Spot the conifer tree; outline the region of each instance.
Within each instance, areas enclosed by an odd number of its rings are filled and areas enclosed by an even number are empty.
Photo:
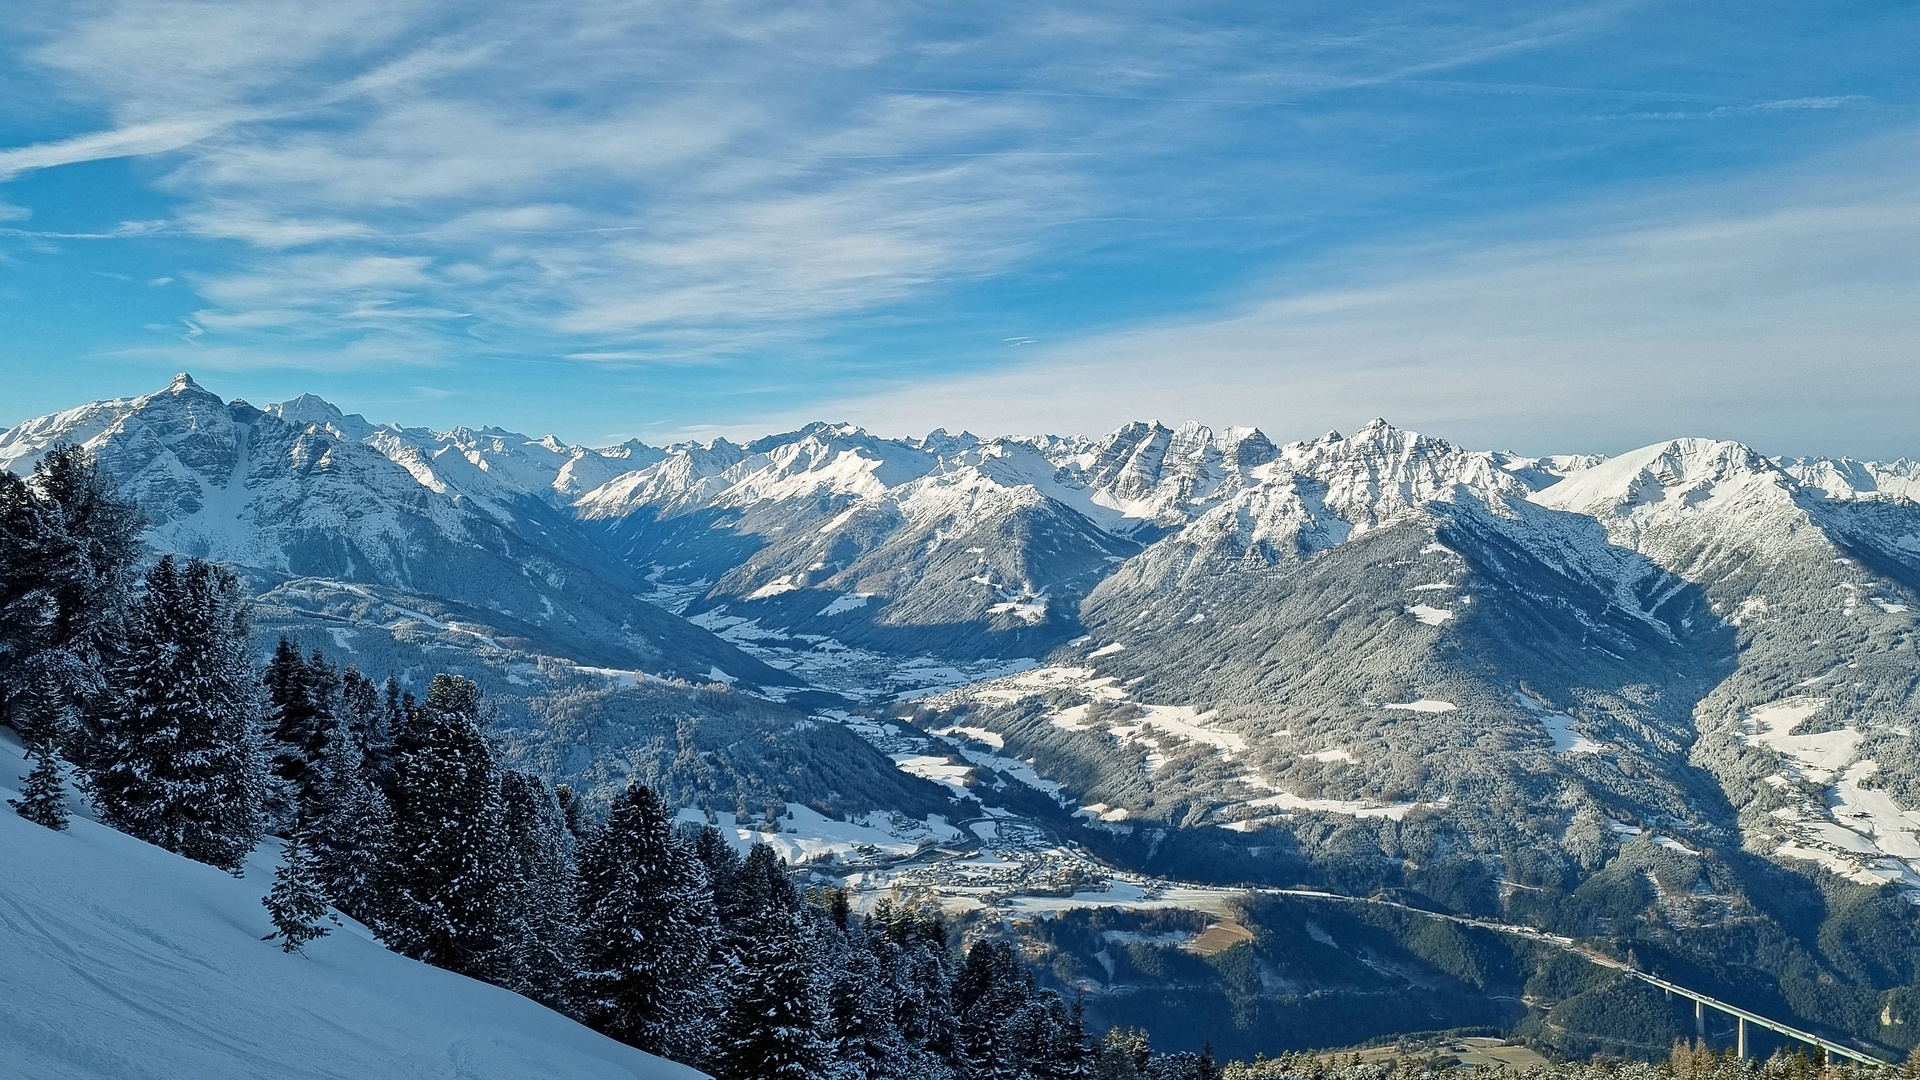
[[[894,1022],[909,1043],[943,1059],[954,1058],[956,1024],[951,991],[955,972],[945,928],[935,911],[902,910],[883,898],[866,920],[868,944],[889,971],[893,990]]]
[[[263,776],[257,730],[262,710],[247,645],[247,609],[237,578],[229,571],[195,558],[181,564],[164,555],[149,575],[128,633],[124,659],[114,672],[119,691],[91,731],[85,780],[107,825],[178,853],[235,872],[260,835]]]
[[[36,762],[25,779],[20,799],[8,801],[20,816],[50,829],[58,831],[67,829],[69,821],[61,769],[50,737],[42,732],[28,748],[28,756]]]
[[[713,899],[716,915],[724,926],[738,915],[737,886],[742,862],[741,857],[718,829],[710,825],[698,827],[692,834],[691,850],[695,859],[702,865]]]
[[[589,831],[584,804],[580,797],[570,785],[562,783],[554,786],[554,794],[562,813],[562,817],[566,830],[577,842],[585,839]]]
[[[579,891],[583,1014],[593,1027],[653,1053],[675,1051],[675,1025],[695,1013],[698,995],[711,964],[711,950],[716,927],[710,892],[701,866],[675,831],[668,811],[651,788],[635,785],[614,801],[605,824],[583,845]]]
[[[868,928],[850,919],[844,930],[821,934],[827,1007],[826,1035],[840,1076],[863,1079],[900,1076],[935,1077],[942,1071],[931,1056],[911,1045],[897,1026],[895,1009],[901,994],[883,960],[895,950],[889,941],[875,940]]]
[[[0,720],[30,740],[51,725],[40,720],[36,691],[44,687],[44,657],[57,643],[62,616],[56,584],[59,562],[72,556],[70,543],[60,530],[56,514],[19,477],[0,471]]]
[[[392,818],[387,797],[369,774],[362,751],[344,722],[334,724],[319,762],[313,823],[308,830],[315,866],[328,900],[341,910],[363,921],[372,921],[376,907],[373,884],[392,845]]]
[[[0,689],[12,690],[24,686],[17,674],[22,661],[35,652],[58,616],[57,601],[52,589],[53,561],[60,556],[64,538],[57,536],[49,510],[20,477],[0,470]],[[0,698],[0,709],[12,702],[12,692]]]
[[[0,481],[0,721],[30,737],[42,728],[74,759],[84,749],[64,715],[92,716],[108,696],[105,673],[119,653],[141,546],[142,519],[136,507],[118,495],[89,452],[70,445],[57,445],[40,461],[29,484],[7,473]],[[35,694],[37,712],[22,717],[18,711],[26,694]]]
[[[511,966],[504,985],[562,1011],[575,1011],[578,970],[574,843],[552,789],[536,776],[509,771],[501,777],[504,846],[508,859],[506,870],[507,945]]]
[[[339,719],[340,676],[318,649],[303,657],[297,642],[282,635],[262,679],[273,707],[269,723],[272,739],[271,767],[275,776],[285,787],[293,820],[303,825],[311,822],[317,813],[320,757],[325,753],[327,738]]]
[[[350,663],[341,671],[340,717],[359,751],[368,778],[383,791],[391,786],[394,746],[394,734],[390,715],[378,686]]]
[[[303,951],[305,944],[329,934],[327,903],[312,854],[299,831],[295,831],[286,839],[283,849],[283,865],[276,870],[272,887],[263,902],[276,929],[262,940],[279,940],[283,951],[290,953]]]
[[[816,979],[816,957],[792,913],[769,911],[755,917],[741,935],[757,944],[735,955],[726,988],[728,998],[720,1030],[721,1054],[713,1072],[721,1080],[811,1080],[824,1074],[828,1051],[823,1036],[823,1017]]]
[[[1104,1038],[1092,1049],[1093,1075],[1100,1080],[1148,1080],[1152,1054],[1146,1033],[1140,1030],[1115,1027],[1110,1029]]]
[[[748,925],[757,930],[764,917],[773,914],[790,915],[800,909],[800,896],[788,876],[786,863],[767,844],[754,844],[741,862],[738,872],[734,874],[729,902],[722,916],[737,924]]]
[[[393,798],[393,844],[378,877],[377,927],[388,944],[408,956],[470,976],[490,979],[501,966],[503,945],[501,812],[497,770],[480,728],[480,691],[473,683],[459,676],[435,675],[425,700],[411,712],[404,746],[397,761]]]
[[[1035,1041],[1036,1021],[1027,1011],[1034,995],[1031,975],[1021,966],[1010,942],[979,941],[970,948],[953,986],[953,1001],[957,1020],[958,1054],[969,1075],[984,1078],[1018,1077],[1024,1068]]]

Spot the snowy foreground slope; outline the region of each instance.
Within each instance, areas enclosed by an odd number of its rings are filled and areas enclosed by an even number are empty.
[[[272,863],[258,855],[242,881],[78,817],[64,834],[47,830],[0,809],[0,1076],[54,1080],[372,1078],[691,1080],[703,1074],[624,1046],[516,994],[403,958],[346,929],[309,945],[306,955],[288,955],[260,938],[272,930],[259,900],[271,880]],[[14,747],[0,742],[0,780],[14,787],[22,769]]]

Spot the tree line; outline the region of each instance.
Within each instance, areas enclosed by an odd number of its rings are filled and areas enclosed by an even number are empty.
[[[633,1046],[697,1066],[722,1079],[935,1080],[1216,1080],[1210,1057],[1149,1054],[1143,1043],[1089,1040],[1080,1008],[1039,987],[1009,942],[983,940],[958,953],[938,912],[881,901],[861,915],[840,889],[799,889],[784,861],[762,843],[741,854],[717,828],[684,821],[647,786],[631,786],[599,818],[567,788],[503,765],[488,735],[489,711],[475,683],[437,674],[420,697],[283,638],[263,666],[253,660],[246,588],[233,571],[200,559],[143,553],[142,518],[80,449],[56,447],[26,480],[0,472],[0,721],[20,734],[33,764],[15,809],[56,830],[68,824],[63,776],[69,766],[105,825],[234,874],[269,832],[283,837],[282,859],[266,901],[281,947],[294,952],[327,933],[333,910],[361,921],[396,952],[527,995]]]

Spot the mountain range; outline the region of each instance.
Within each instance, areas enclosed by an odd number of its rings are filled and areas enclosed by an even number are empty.
[[[931,844],[968,819],[1022,819],[1111,868],[1195,883],[1329,886],[1597,938],[1630,938],[1717,987],[1753,982],[1802,1021],[1899,1049],[1920,1038],[1912,961],[1886,958],[1886,941],[1913,943],[1920,890],[1920,502],[1920,462],[1768,457],[1736,442],[1679,438],[1609,458],[1470,451],[1384,422],[1279,445],[1257,429],[1133,423],[1104,436],[880,438],[851,425],[821,423],[751,441],[580,447],[491,428],[440,431],[372,423],[311,396],[262,407],[219,398],[183,374],[158,393],[85,405],[0,432],[0,467],[23,472],[57,442],[85,444],[147,512],[152,547],[231,562],[253,581],[262,637],[288,632],[377,674],[468,673],[489,690],[514,753],[604,799],[631,775],[663,785],[708,820],[907,820]]]

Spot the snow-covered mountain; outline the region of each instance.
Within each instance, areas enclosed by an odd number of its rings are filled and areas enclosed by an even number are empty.
[[[1119,567],[1082,606],[1086,639],[1053,654],[1052,666],[933,699],[927,723],[993,733],[999,753],[1034,759],[1039,776],[1078,779],[1075,795],[1121,837],[1154,835],[1154,827],[1216,825],[1252,835],[1279,829],[1307,861],[1340,859],[1338,821],[1366,828],[1389,855],[1408,843],[1398,820],[1444,821],[1457,849],[1501,856],[1504,872],[1573,879],[1605,862],[1620,837],[1648,829],[1691,851],[1755,851],[1789,866],[1920,893],[1920,758],[1913,737],[1920,659],[1913,651],[1920,582],[1920,506],[1895,491],[1834,490],[1832,475],[1896,476],[1897,467],[1773,461],[1737,443],[1677,439],[1603,461],[1525,460],[1468,452],[1376,422],[1356,434],[1285,446],[1237,491]],[[1163,858],[1235,863],[1230,842],[1161,848]]]
[[[1257,430],[1135,423],[1103,436],[881,438],[848,424],[818,424],[752,441],[590,449],[483,427],[439,432],[372,423],[309,396],[260,409],[221,401],[183,377],[159,394],[86,406],[0,433],[0,463],[20,470],[58,439],[87,442],[150,510],[155,546],[225,558],[256,570],[269,623],[322,628],[340,648],[425,664],[434,649],[499,650],[501,681],[628,670],[765,686],[827,677],[869,701],[928,686],[929,723],[991,732],[1086,816],[1255,836],[1329,822],[1453,816],[1475,858],[1531,845],[1583,873],[1629,828],[1664,828],[1680,843],[1745,847],[1861,880],[1920,884],[1920,761],[1913,746],[1915,610],[1920,610],[1920,474],[1911,462],[1768,458],[1740,444],[1681,439],[1606,459],[1468,450],[1376,420],[1358,430],[1279,445]],[[1547,808],[1488,824],[1486,799]],[[1309,838],[1298,849],[1309,863],[1325,851]]]
[[[664,460],[621,477],[575,502],[577,512],[600,530],[606,544],[691,615],[749,621],[788,634],[825,634],[843,642],[890,651],[928,651],[950,656],[1031,656],[1074,636],[1076,604],[1111,565],[1138,549],[1116,513],[1100,513],[1092,495],[1028,442],[947,437],[915,440],[883,440],[850,425],[819,424],[738,446],[726,442],[670,448]]]
[[[183,375],[155,394],[97,403],[28,422],[0,435],[0,467],[24,472],[57,442],[86,445],[146,512],[153,548],[217,559],[246,568],[265,589],[298,579],[337,583],[349,591],[380,591],[388,603],[373,609],[373,619],[351,625],[314,612],[322,634],[336,627],[373,634],[444,632],[459,646],[512,641],[524,652],[710,680],[715,669],[750,683],[780,683],[783,677],[710,634],[635,598],[638,587],[624,566],[584,535],[570,514],[542,496],[588,468],[607,470],[632,449],[580,454],[504,433],[432,433],[372,425],[310,396],[262,410],[241,401],[226,402]],[[470,617],[452,626],[419,613],[418,596],[460,605]]]
[[[1042,857],[1198,881],[1308,885],[1492,915],[1573,935],[1618,936],[1766,996],[1781,1012],[1900,1047],[1912,1045],[1911,966],[1857,971],[1827,947],[1907,918],[1920,889],[1920,465],[1768,456],[1737,443],[1678,438],[1607,459],[1470,450],[1381,421],[1284,445],[1253,429],[1132,423],[1108,435],[879,437],[848,424],[819,424],[746,442],[586,448],[484,426],[440,431],[369,422],[310,396],[262,408],[222,400],[183,377],[156,394],[88,405],[0,432],[0,466],[23,472],[58,440],[86,443],[149,512],[153,547],[218,557],[248,568],[264,633],[290,630],[373,673],[466,673],[505,705],[495,730],[513,761],[602,797],[637,775],[711,820],[766,827],[796,855],[872,860],[848,882],[901,856],[900,880],[948,881],[967,904],[1003,901],[979,881],[1082,881]],[[972,836],[1000,846],[972,861],[926,853]]]

